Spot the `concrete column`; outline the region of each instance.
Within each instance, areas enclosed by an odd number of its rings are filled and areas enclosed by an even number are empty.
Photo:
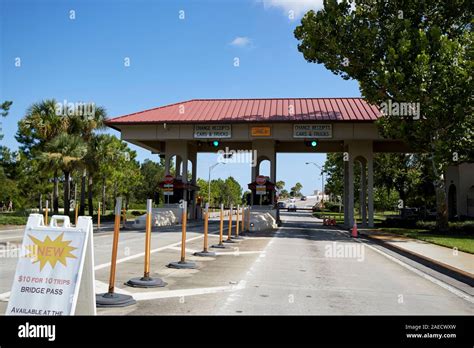
[[[270,160],[270,181],[273,181],[271,182],[276,183],[276,152],[274,151],[273,155]]]
[[[175,170],[176,176],[182,175],[181,169],[182,159],[180,156],[176,155],[175,166]]]
[[[349,227],[352,227],[354,223],[354,160],[352,155],[351,153],[348,163],[348,216],[348,220]]]
[[[367,162],[368,170],[368,181],[368,227],[370,228],[374,227],[374,208],[373,187],[374,182],[373,175],[373,155],[369,156],[368,156]]]
[[[360,200],[361,214],[362,222],[362,226],[367,227],[367,208],[366,203],[367,193],[366,172],[366,161],[362,161],[360,162],[361,172],[361,179]]]
[[[344,171],[344,184],[343,199],[344,219],[344,226],[347,227],[349,226],[348,202],[349,190],[348,191],[349,183],[349,171],[348,173],[349,166],[348,161],[344,161],[343,163]]]
[[[165,175],[169,175],[170,173],[170,167],[171,155],[168,150],[167,152],[166,150],[165,155]]]
[[[197,175],[197,152],[193,149],[191,149],[189,154],[192,165],[191,178],[190,182],[194,185],[196,185]],[[191,201],[190,218],[191,219],[196,219],[196,201],[197,193],[195,190]]]

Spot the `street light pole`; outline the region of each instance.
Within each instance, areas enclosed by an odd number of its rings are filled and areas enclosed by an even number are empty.
[[[208,202],[210,206],[210,198],[211,180],[211,173],[212,169],[213,169],[220,164],[224,164],[226,163],[219,162],[209,167],[208,180]]]
[[[322,194],[321,198],[321,202],[325,201],[324,200],[324,171],[322,167],[316,163],[314,162],[307,162],[304,164],[309,165],[307,164],[312,164],[321,170],[321,181],[322,179],[321,187],[322,189],[321,194]]]

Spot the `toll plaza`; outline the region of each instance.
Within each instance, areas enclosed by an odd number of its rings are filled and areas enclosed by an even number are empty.
[[[352,227],[354,219],[354,165],[361,166],[361,189],[358,193],[362,206],[362,226],[372,227],[374,223],[373,172],[373,157],[375,152],[410,152],[406,144],[395,139],[385,139],[379,134],[375,121],[382,115],[377,107],[369,104],[362,98],[281,98],[277,99],[196,99],[180,102],[110,119],[107,125],[121,132],[121,139],[149,150],[165,160],[165,169],[168,179],[160,184],[167,196],[165,207],[172,209],[181,200],[187,200],[189,220],[198,217],[196,175],[197,153],[248,153],[252,158],[251,181],[248,186],[252,193],[248,204],[252,209],[251,220],[258,220],[258,215],[270,215],[275,218],[275,184],[277,180],[276,161],[278,153],[320,153],[339,152],[344,153],[344,227]],[[263,183],[260,173],[260,166],[263,161],[269,161],[270,174]],[[175,164],[176,177],[169,177],[171,163]]]

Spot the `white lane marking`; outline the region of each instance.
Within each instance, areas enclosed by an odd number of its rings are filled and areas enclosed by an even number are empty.
[[[224,292],[231,292],[239,290],[244,289],[246,285],[246,282],[242,280],[237,284],[226,286],[204,288],[184,289],[173,290],[169,290],[150,292],[144,292],[132,293],[135,300],[139,301],[157,299],[163,298],[182,297],[199,295],[215,293]]]
[[[117,264],[120,263],[142,257],[145,255],[145,251],[140,253],[136,254],[125,257],[117,260]],[[181,245],[181,241],[179,241],[174,243],[150,250],[150,254],[167,249],[175,247],[179,245]],[[110,266],[111,262],[106,263],[95,266],[94,270],[99,270]],[[188,242],[202,238],[203,238],[203,234],[198,236],[186,239],[186,242]],[[213,231],[209,233],[214,233],[218,230],[213,230],[215,231]]]
[[[145,256],[145,252],[141,252],[141,253],[136,254],[125,257],[117,260],[116,264],[120,263],[135,259],[141,257]],[[161,247],[150,250],[150,254],[167,249],[181,245],[181,241],[174,243]],[[94,270],[99,270],[110,266],[112,262],[108,262],[95,266]],[[201,236],[197,236],[192,238],[186,239],[186,243],[197,239],[203,238],[202,234]]]
[[[142,257],[146,254],[143,252],[137,254],[122,258],[117,260],[117,264],[141,257]],[[156,248],[150,251],[150,254],[177,246],[181,244],[181,241],[174,243],[157,248]],[[94,268],[95,271],[111,266],[111,262],[108,262],[98,265],[97,264]],[[0,302],[3,301],[8,301],[8,299],[10,295],[10,291],[0,294]],[[203,234],[198,236],[186,239],[186,243],[197,239],[203,238]],[[219,230],[215,230],[208,232],[211,233],[215,233]]]
[[[106,293],[108,292],[109,284],[98,280],[95,280],[95,293],[98,294],[102,293]],[[122,294],[131,295],[133,295],[131,293],[123,289],[119,288],[115,286],[114,288],[114,292]]]
[[[354,239],[354,241],[361,243],[380,254],[403,267],[415,273],[425,279],[449,291],[459,297],[471,303],[474,303],[474,297],[442,281],[437,279],[422,271],[382,251],[370,245],[365,242],[358,239]],[[345,231],[339,230],[334,230],[340,233],[345,235],[347,238],[348,234]]]
[[[254,277],[255,268],[261,260],[262,255],[266,255],[267,250],[275,240],[275,236],[276,238],[282,231],[281,227],[275,231],[274,237],[262,237],[266,239],[271,239],[266,245],[264,249],[260,251],[260,255],[251,265],[246,273],[245,279],[241,280],[243,282],[247,282],[247,279]],[[236,293],[231,293],[227,298],[223,305],[220,309],[218,314],[225,314],[228,307],[232,303],[238,300],[241,296]]]
[[[198,251],[199,250],[187,248],[185,250],[186,253],[194,253]],[[180,251],[181,249],[181,247],[177,246],[172,246],[174,247],[169,247],[166,249],[176,250]]]
[[[216,255],[233,255],[235,256],[249,254],[260,254],[264,252],[262,251],[234,251],[232,252],[216,252]]]

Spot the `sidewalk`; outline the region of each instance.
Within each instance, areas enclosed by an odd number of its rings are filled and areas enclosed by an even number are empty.
[[[474,284],[474,255],[469,253],[454,250],[450,248],[441,246],[424,241],[410,238],[403,236],[379,231],[361,230],[360,234],[370,239],[383,244],[388,247],[424,261],[444,270],[455,274],[465,282],[467,281],[472,287]]]

